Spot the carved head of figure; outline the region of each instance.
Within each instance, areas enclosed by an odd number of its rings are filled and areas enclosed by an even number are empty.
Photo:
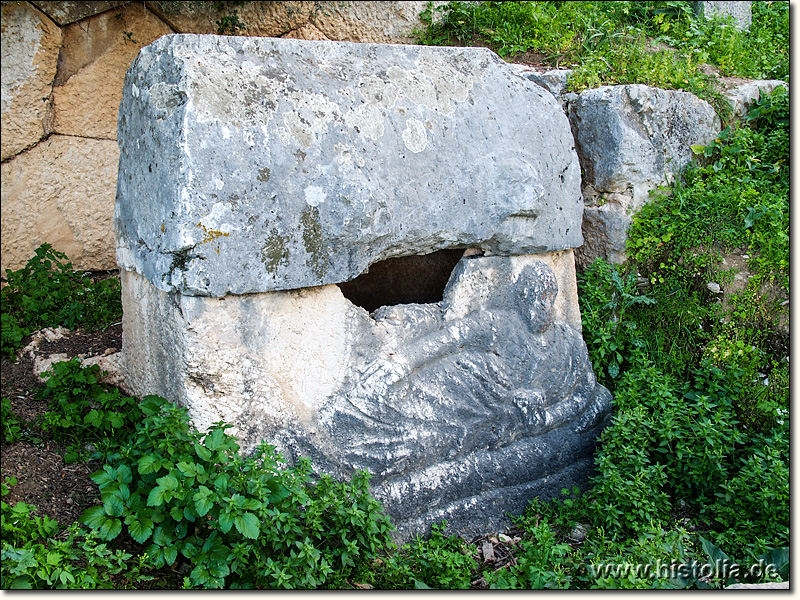
[[[528,318],[528,324],[532,332],[537,333],[542,331],[554,322],[554,304],[558,291],[558,287],[556,277],[550,268],[542,262],[536,262],[523,268],[516,280],[516,288],[519,300],[520,311]]]

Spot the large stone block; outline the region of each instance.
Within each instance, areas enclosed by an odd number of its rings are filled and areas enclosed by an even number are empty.
[[[585,200],[584,233],[587,242],[576,254],[580,266],[600,256],[616,261],[624,261],[624,246],[632,214],[648,201],[650,191],[659,186],[669,184],[693,158],[690,146],[696,144],[705,145],[712,141],[721,130],[721,123],[712,106],[688,92],[659,89],[638,85],[605,86],[584,91],[569,103],[569,116],[583,175],[583,195]],[[588,223],[592,231],[585,229]]]
[[[171,33],[170,28],[139,3],[113,10],[64,27],[64,39],[56,85],[53,90],[55,115],[54,130],[58,134],[107,139],[117,139],[117,116],[122,96],[122,89],[125,73],[141,48],[162,36]]]
[[[370,470],[374,495],[382,501],[404,537],[423,532],[432,524],[446,518],[452,530],[466,535],[504,526],[506,512],[521,513],[532,497],[558,495],[563,488],[587,482],[595,440],[610,410],[610,394],[596,383],[579,327],[572,252],[547,255],[462,258],[455,268],[440,303],[387,305],[370,314],[349,302],[336,285],[215,298],[161,291],[137,273],[123,269],[124,365],[128,385],[138,394],[157,393],[187,405],[195,423],[202,429],[219,420],[231,423],[246,452],[264,439],[278,447],[289,460],[308,455],[317,469],[345,478],[358,469]]]
[[[2,269],[17,269],[24,265],[41,243],[48,242],[58,250],[67,253],[75,268],[93,270],[116,268],[114,248],[113,223],[114,197],[119,153],[115,141],[85,139],[68,136],[52,135],[46,140],[0,166],[2,177]]]
[[[141,273],[159,289],[193,295],[219,296],[308,287],[351,280],[379,260],[452,248],[478,247],[498,255],[542,253],[580,246],[582,208],[579,169],[567,118],[552,94],[518,74],[487,49],[381,45],[171,34],[143,49],[126,76],[119,122],[120,163],[115,220],[119,266]]]
[[[0,107],[2,134],[0,138],[0,156],[4,161],[36,143],[49,133],[52,119],[52,110],[50,104],[51,87],[56,74],[59,51],[62,39],[60,28],[52,23],[46,16],[26,2],[2,2],[2,26],[0,37],[2,56]]]

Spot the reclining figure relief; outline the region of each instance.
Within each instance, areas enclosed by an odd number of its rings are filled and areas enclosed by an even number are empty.
[[[311,455],[323,470],[347,475],[340,467],[370,470],[379,496],[393,497],[392,505],[406,494],[439,505],[480,494],[485,489],[521,486],[547,477],[570,465],[589,448],[583,440],[594,440],[589,431],[600,427],[610,408],[610,395],[594,378],[580,332],[570,324],[554,320],[554,304],[558,290],[555,274],[541,261],[515,262],[503,257],[464,258],[455,269],[440,303],[385,306],[373,312],[374,326],[362,328],[374,339],[357,345],[365,350],[361,368],[351,374],[338,393],[318,411],[313,436],[298,435],[300,453]],[[437,482],[449,481],[446,494]]]

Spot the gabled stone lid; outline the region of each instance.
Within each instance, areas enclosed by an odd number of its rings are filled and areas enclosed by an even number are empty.
[[[145,275],[157,288],[193,295],[219,296],[308,287],[351,280],[379,260],[452,248],[477,247],[498,255],[532,254],[581,246],[580,170],[568,121],[552,94],[518,74],[489,50],[201,35],[167,35],[142,50],[126,75],[117,129],[121,153],[115,213],[118,264]]]

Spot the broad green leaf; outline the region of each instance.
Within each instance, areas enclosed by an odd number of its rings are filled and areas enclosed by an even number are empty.
[[[170,474],[159,478],[156,480],[158,484],[166,490],[173,491],[177,489],[179,485],[178,481],[176,477]]]
[[[269,502],[276,503],[286,498],[291,495],[291,493],[288,488],[279,483],[275,480],[270,480],[267,485],[267,486],[271,493],[270,492]]]
[[[191,522],[195,522],[197,515],[191,504],[187,504],[183,510],[183,516],[185,520]]]
[[[103,486],[115,481],[116,481],[116,472],[110,466],[106,465],[103,470],[97,471],[89,477],[102,488]]]
[[[216,489],[220,492],[225,492],[228,487],[228,477],[223,473],[216,477],[214,484]]]
[[[170,515],[174,520],[179,522],[183,520],[184,512],[181,506],[173,506],[170,511]]]
[[[204,443],[205,447],[212,452],[218,450],[223,443],[225,435],[223,429],[214,429],[212,433],[206,436]]]
[[[230,574],[230,570],[227,564],[225,563],[215,561],[211,561],[208,566],[208,570],[211,575],[216,578],[223,578]]]
[[[697,144],[693,145],[691,145],[690,148],[693,153],[693,154],[698,155],[703,153],[705,149],[705,146]]]
[[[10,589],[33,589],[32,586],[30,577],[27,575],[23,575],[25,576],[20,576],[14,579],[9,588]]]
[[[182,461],[178,462],[176,466],[183,475],[188,477],[192,477],[196,476],[198,471],[193,463],[189,463]]]
[[[252,498],[244,500],[245,501],[241,505],[242,509],[247,510],[256,510],[262,507],[264,505],[260,501]]]
[[[186,558],[190,559],[194,557],[198,552],[197,546],[190,542],[188,542],[182,546],[181,552]]]
[[[160,467],[160,461],[155,457],[151,455],[146,455],[139,459],[137,467],[140,474],[144,475],[158,471]]]
[[[188,532],[188,528],[189,526],[187,521],[181,521],[176,524],[174,530],[175,537],[178,539],[182,539],[185,538]]]
[[[120,533],[122,529],[122,522],[118,519],[114,518],[112,519],[106,519],[99,529],[99,533],[102,540],[109,541],[117,537]]]
[[[98,427],[102,421],[102,417],[100,413],[97,409],[92,409],[88,414],[84,416],[84,423],[91,426]]]
[[[119,488],[116,493],[123,501],[127,501],[130,497],[130,490],[127,484],[124,483],[119,485]]]
[[[148,495],[147,504],[149,506],[161,506],[164,501],[164,490],[161,486],[157,486],[152,489]]]
[[[128,527],[128,531],[132,538],[140,544],[144,544],[151,535],[155,526],[150,518],[144,518],[140,520],[135,520],[130,523]]]
[[[178,553],[178,549],[174,544],[169,546],[165,546],[163,550],[164,556],[165,561],[167,565],[171,565],[175,563]]]
[[[723,560],[728,563],[732,561],[720,548],[701,536],[699,536],[704,551],[709,558],[712,564],[723,564]]]
[[[213,492],[205,486],[201,485],[199,490],[193,495],[194,505],[194,509],[198,516],[202,517],[206,515],[213,506]]]
[[[789,547],[785,547],[781,548],[776,548],[760,556],[758,560],[763,560],[765,565],[771,565],[778,573],[784,581],[787,581],[789,576],[789,557],[790,559]]]
[[[66,585],[68,583],[74,583],[75,579],[73,575],[67,571],[63,571],[60,575],[59,578],[62,583],[62,584]]]
[[[232,514],[228,512],[221,512],[219,516],[219,523],[220,529],[223,533],[227,533],[233,527],[234,518]]]
[[[117,517],[122,516],[124,509],[124,504],[121,498],[115,494],[111,493],[107,494],[103,494],[102,497],[103,505],[106,513],[110,516]]]
[[[259,522],[256,516],[251,513],[244,513],[235,517],[234,522],[236,528],[241,534],[250,539],[256,540],[260,534]]]
[[[206,587],[209,582],[211,578],[207,567],[205,564],[201,563],[192,570],[190,574],[190,579],[192,583],[196,586],[201,587]]]
[[[163,526],[159,526],[154,529],[153,535],[153,543],[157,545],[162,547],[167,546],[173,543],[174,539],[167,529]]]
[[[194,446],[196,454],[203,460],[208,461],[212,458],[212,452],[202,445],[197,442]]]
[[[85,510],[80,517],[80,521],[84,523],[92,529],[99,529],[106,520],[107,516],[104,508],[102,505],[98,505]]]

